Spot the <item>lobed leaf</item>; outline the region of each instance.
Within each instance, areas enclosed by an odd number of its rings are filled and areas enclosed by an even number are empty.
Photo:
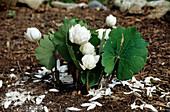
[[[44,65],[47,69],[51,70],[55,65],[55,56],[56,50],[54,45],[52,41],[51,39],[50,41],[50,35],[45,35],[43,40],[42,38],[40,41],[40,45],[37,49],[36,47],[36,57],[39,61],[40,59],[40,64]]]
[[[137,33],[136,34],[137,29],[136,27],[130,28],[132,27],[125,28],[127,29],[120,27],[122,26],[118,26],[118,28],[111,31],[109,35],[110,38],[106,41],[106,44],[103,50],[104,53],[102,55],[102,64],[105,68],[105,72],[109,74],[115,69],[116,71],[116,75],[119,80],[127,80],[132,78],[133,74],[138,72],[143,68],[146,63],[147,57],[147,52],[146,46],[148,46],[148,43],[145,42],[141,37],[142,37],[141,34]],[[121,47],[122,33],[124,37],[124,40],[122,45]],[[117,63],[115,63],[116,57],[117,59]],[[114,66],[117,65],[117,67]]]

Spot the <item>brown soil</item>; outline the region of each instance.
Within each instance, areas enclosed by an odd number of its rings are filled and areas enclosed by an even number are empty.
[[[146,16],[149,12],[148,10],[144,9],[142,14],[138,15],[130,15],[126,13],[121,13],[119,10],[115,9],[108,11],[101,11],[93,10],[88,8],[84,9],[79,9],[69,10],[53,8],[49,7],[45,10],[39,11],[35,11],[30,9],[26,7],[15,7],[16,12],[16,16],[14,18],[9,16],[9,10],[2,10],[0,13],[0,73],[0,80],[3,80],[4,84],[2,88],[0,88],[0,102],[5,97],[5,93],[10,89],[14,90],[18,88],[23,88],[27,90],[34,90],[34,95],[40,95],[50,88],[54,88],[53,85],[48,84],[43,82],[33,83],[32,80],[27,81],[25,85],[21,86],[11,87],[6,86],[14,81],[5,77],[8,74],[12,73],[16,74],[20,78],[17,80],[21,80],[24,75],[25,71],[32,73],[37,72],[41,66],[35,57],[35,49],[38,45],[31,43],[24,37],[24,33],[28,27],[37,27],[43,34],[47,34],[49,30],[53,29],[54,31],[58,31],[59,27],[55,23],[62,23],[64,15],[68,19],[75,16],[80,19],[85,19],[89,24],[90,28],[106,28],[105,19],[109,14],[114,14],[117,18],[117,25],[120,25],[124,27],[137,26],[138,30],[143,36],[144,39],[149,42],[148,51],[149,49],[147,64],[141,72],[135,75],[138,80],[143,80],[147,76],[151,76],[156,77],[162,80],[159,82],[154,82],[154,84],[158,85],[167,92],[170,90],[169,78],[170,68],[169,64],[170,52],[169,40],[170,36],[170,24],[166,22],[164,18],[151,20],[146,18]],[[74,88],[63,89],[60,93],[48,93],[42,103],[42,105],[46,105],[50,110],[52,112],[64,112],[67,107],[72,107],[83,108],[79,105],[88,102],[89,98],[91,98],[81,94],[78,94]],[[132,111],[130,106],[134,101],[138,97],[133,94],[126,95],[121,91],[127,91],[127,88],[122,86],[116,86],[113,91],[113,95],[118,97],[118,99],[114,99],[109,97],[104,97],[98,100],[103,106],[101,107],[96,107],[92,112],[116,112],[118,111],[123,112],[127,111],[128,112],[139,112],[143,110],[138,109]],[[157,92],[153,94],[153,98],[148,98],[146,95],[146,91],[143,92],[141,99],[147,103],[151,104],[157,109],[163,112],[166,111],[166,112],[170,111],[169,107],[160,105],[165,104],[170,100],[168,96],[160,100],[160,91],[156,90]],[[4,111],[8,112],[17,111],[30,112],[29,107],[33,106],[34,107],[39,106],[27,101],[24,105],[15,107],[10,107],[6,110],[0,105],[0,111]],[[143,112],[144,111],[151,111],[151,110],[144,108]],[[14,68],[16,71],[11,72],[10,69]],[[7,84],[5,83],[8,79],[9,83]],[[8,41],[10,43],[8,47],[7,45]],[[37,111],[41,112],[42,108]],[[83,111],[87,111],[85,107]],[[32,78],[32,75],[28,76]],[[30,69],[28,70],[28,66]]]

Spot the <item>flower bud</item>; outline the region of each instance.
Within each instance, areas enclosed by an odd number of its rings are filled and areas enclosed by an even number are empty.
[[[88,42],[91,37],[91,34],[89,30],[87,30],[83,25],[82,28],[80,24],[76,24],[76,25],[71,27],[69,31],[69,39],[72,43],[76,43],[77,44],[82,45]]]
[[[24,32],[25,36],[29,41],[34,42],[38,42],[36,41],[40,40],[41,36],[41,32],[36,28],[32,27],[34,28],[29,28],[28,27],[27,32]]]
[[[80,51],[81,51],[83,55],[94,54],[95,54],[95,49],[93,45],[89,42],[86,43],[80,46]]]
[[[110,15],[106,17],[106,23],[108,27],[112,27],[113,28],[115,26],[116,22],[116,17],[114,17],[114,16],[110,14]]]
[[[112,29],[100,29],[96,30],[98,33],[98,37],[101,41],[103,37],[103,33],[106,31],[104,39],[108,40],[107,39],[109,38],[109,34],[111,30]]]
[[[84,71],[86,68],[90,70],[96,67],[96,65],[99,60],[100,56],[99,55],[93,56],[95,55],[85,55],[82,57],[82,61],[83,65],[81,63],[80,65]]]

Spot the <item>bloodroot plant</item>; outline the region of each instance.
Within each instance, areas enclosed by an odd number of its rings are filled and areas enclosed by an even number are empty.
[[[140,33],[136,33],[137,29],[136,27],[130,28],[132,27],[124,28],[118,25],[117,29],[107,29],[105,30],[89,29],[88,23],[81,19],[77,19],[75,17],[69,20],[64,18],[63,21],[64,25],[60,27],[59,31],[54,33],[55,32],[50,32],[50,34],[44,36],[44,38],[40,40],[40,46],[36,50],[36,59],[40,60],[40,64],[44,65],[47,69],[52,70],[55,66],[55,80],[57,85],[62,81],[59,81],[59,73],[56,68],[57,52],[61,55],[64,60],[68,63],[68,72],[72,74],[75,85],[79,86],[86,85],[87,91],[91,87],[97,84],[100,85],[102,78],[105,78],[105,88],[111,82],[115,75],[116,75],[119,80],[127,80],[132,78],[133,73],[137,73],[143,68],[146,63],[147,57],[147,51],[146,47],[148,44],[142,39],[142,35]]]

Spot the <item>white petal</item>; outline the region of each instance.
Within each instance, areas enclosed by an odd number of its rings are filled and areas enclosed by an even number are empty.
[[[22,101],[17,101],[13,104],[16,108],[16,106],[21,105],[25,102]]]
[[[81,104],[82,107],[86,107],[91,105],[91,103],[85,103]]]
[[[53,92],[59,92],[59,90],[55,89],[51,89],[48,91]]]
[[[0,89],[2,86],[3,82],[4,81],[0,80]]]
[[[147,96],[152,97],[152,93],[156,88],[156,86],[152,86],[154,87],[146,87],[147,92]]]
[[[120,82],[124,85],[122,86],[129,85],[127,86],[131,86],[133,85],[126,81],[122,81]]]
[[[86,69],[86,67],[80,63],[79,62],[80,67],[84,70]]]
[[[17,79],[17,76],[14,74],[10,74],[9,77],[11,79]]]
[[[135,92],[138,91],[136,92],[141,92],[141,90],[137,89],[135,89],[129,86],[130,89]]]
[[[13,101],[10,101],[6,100],[4,104],[4,108],[7,109],[11,103]]]
[[[170,102],[169,103],[168,101],[167,106],[170,107]]]
[[[9,71],[14,71],[16,69],[13,68]]]
[[[60,65],[59,72],[64,72],[68,70],[67,65],[62,65],[61,67]]]
[[[90,93],[86,96],[94,95],[95,93],[95,89],[91,89],[87,92]]]
[[[105,92],[105,95],[111,95],[113,92],[112,93],[110,88],[107,88]]]
[[[42,75],[33,75],[37,78],[42,78]]]
[[[95,104],[99,106],[102,106],[102,104],[98,102],[93,102],[91,103]]]
[[[89,101],[93,101],[97,99],[102,97],[101,94],[97,94],[97,95],[90,99],[89,100]]]
[[[87,109],[87,111],[95,108],[96,106],[96,104],[91,104]]]
[[[135,92],[131,91],[129,92],[124,92],[124,94],[130,94]]]
[[[153,112],[158,112],[156,108],[149,104],[145,104],[144,107],[147,108],[151,109]]]
[[[139,96],[140,98],[141,96],[138,92],[134,92],[134,94]]]
[[[31,42],[35,42],[34,41],[31,37],[30,39],[31,35],[27,32],[28,33],[24,32],[25,36],[27,39],[28,40]]]
[[[77,108],[73,107],[68,107],[67,109],[71,111],[81,111],[82,109]]]
[[[43,108],[45,112],[49,112],[48,108],[45,106]]]
[[[143,109],[145,105],[146,104],[141,104],[140,107],[140,109],[144,110]]]
[[[34,83],[42,81],[38,79],[39,80],[33,80]]]
[[[170,94],[170,92],[164,93],[166,92],[161,92],[161,94],[164,94],[159,97],[162,98],[166,95]]]
[[[137,103],[135,101],[132,105],[131,103],[131,109],[135,109],[141,107],[135,104]]]
[[[111,84],[109,84],[110,89],[111,88],[115,88],[113,87],[119,84],[121,84],[121,82],[117,82],[115,81]]]
[[[135,77],[133,75],[131,82],[136,82],[137,81]]]
[[[101,41],[103,37],[103,32],[107,29],[99,29],[95,31],[98,32],[98,37]]]
[[[146,77],[144,81],[146,85],[151,85],[149,84],[151,79],[155,80],[156,81],[162,81],[158,78],[155,78],[151,76],[147,77]]]
[[[96,55],[94,58],[97,64],[98,60],[99,62],[100,55]]]
[[[36,104],[40,104],[43,100],[45,96],[46,95],[41,95],[37,97],[36,100]]]

